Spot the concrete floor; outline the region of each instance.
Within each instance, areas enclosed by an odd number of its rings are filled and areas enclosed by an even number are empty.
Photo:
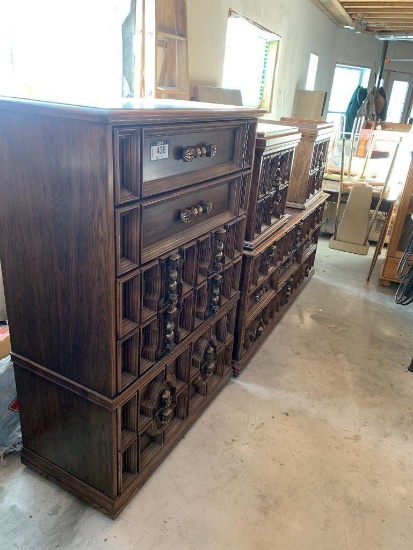
[[[413,308],[394,305],[394,288],[382,288],[378,282],[380,260],[370,284],[364,283],[372,252],[366,257],[330,250],[326,239],[320,242],[315,276],[238,379],[228,385],[114,523],[112,521],[20,464],[18,454],[8,456],[0,470],[0,547],[6,549],[104,549],[173,550],[177,549],[298,550],[397,550],[413,547],[413,374],[406,371],[413,354]]]

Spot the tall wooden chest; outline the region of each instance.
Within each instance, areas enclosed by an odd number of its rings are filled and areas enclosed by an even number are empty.
[[[230,378],[248,195],[258,111],[185,102],[123,103],[92,107],[0,99],[0,178],[2,227],[0,249],[23,436],[22,462],[45,474],[110,516],[115,517]]]

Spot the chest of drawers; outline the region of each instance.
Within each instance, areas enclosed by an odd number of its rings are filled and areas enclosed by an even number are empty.
[[[319,192],[305,209],[285,208],[291,186],[295,187],[297,183],[294,174],[294,168],[302,137],[297,128],[284,126],[280,123],[259,123],[258,128],[250,197],[248,209],[246,237],[243,254],[240,287],[241,293],[236,320],[233,368],[235,376],[240,372],[284,313],[314,272],[314,262],[324,206],[327,195]],[[269,210],[265,224],[260,222],[261,203],[266,201],[269,196],[276,207]]]
[[[294,208],[305,209],[313,203],[322,192],[322,182],[326,166],[330,143],[333,133],[333,125],[329,123],[304,119],[298,119],[283,117],[280,122],[282,124],[288,124],[298,127],[301,134],[301,139],[297,147],[287,197],[287,206]]]
[[[2,225],[0,248],[23,436],[22,462],[47,475],[111,517],[115,517],[230,378],[247,205],[258,111],[236,108],[212,109],[206,105],[181,102],[112,105],[108,108],[82,107],[5,99],[0,101]]]
[[[239,373],[256,351],[266,336],[268,336],[283,314],[309,280],[314,271],[314,263],[325,200],[328,195],[322,194],[306,211],[285,209],[289,217],[288,222],[252,251],[244,250],[241,283],[241,296],[237,319],[233,366],[235,375]]]
[[[245,248],[252,249],[264,241],[267,237],[288,220],[285,210],[288,190],[291,180],[291,172],[295,151],[300,139],[300,135],[295,127],[260,123],[258,126],[253,171],[248,211],[245,240]]]

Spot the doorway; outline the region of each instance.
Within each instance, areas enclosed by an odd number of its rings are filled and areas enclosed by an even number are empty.
[[[388,105],[386,122],[401,123],[408,122],[408,118],[412,116],[411,109],[411,101],[413,78],[413,74],[394,72],[390,72],[386,85],[386,93],[388,98]]]
[[[367,88],[371,72],[371,68],[362,67],[340,64],[336,64],[326,121],[334,123],[336,130],[342,129],[343,123],[343,119],[353,94],[358,86]]]

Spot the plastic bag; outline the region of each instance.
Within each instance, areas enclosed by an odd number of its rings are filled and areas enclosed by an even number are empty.
[[[9,355],[5,359],[0,360],[0,459],[2,459],[5,453],[15,450],[20,450],[22,445],[22,439],[19,412],[13,366]]]

